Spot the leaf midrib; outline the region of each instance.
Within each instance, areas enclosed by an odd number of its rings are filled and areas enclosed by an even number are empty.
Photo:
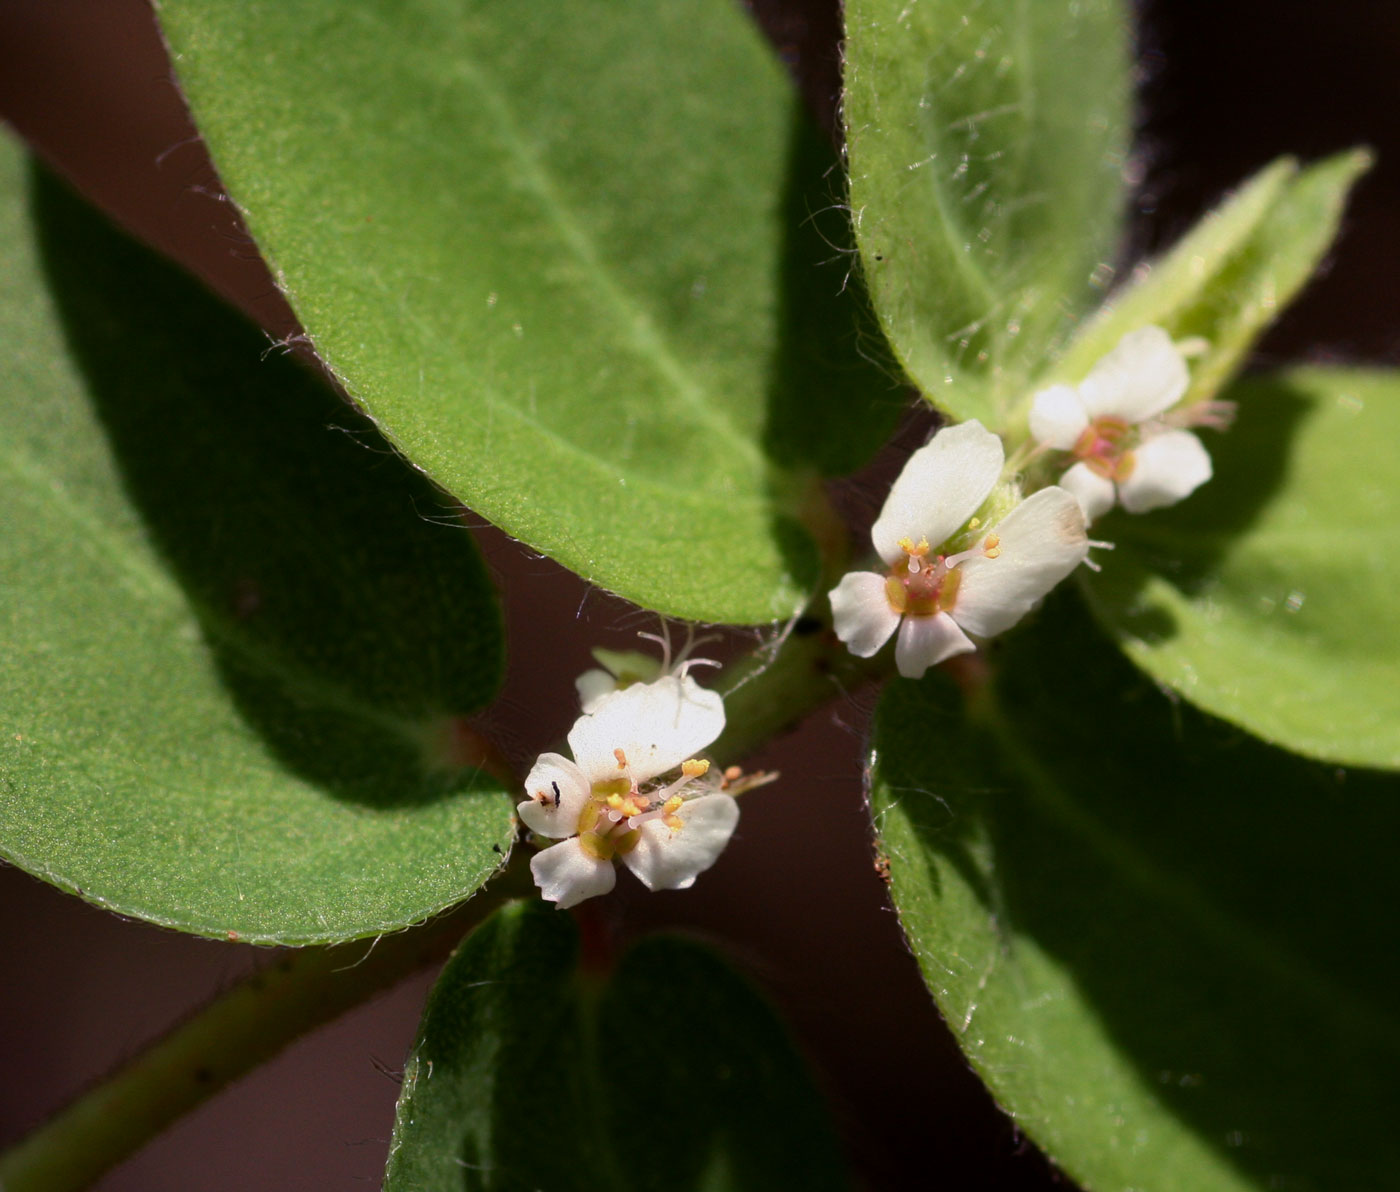
[[[52,513],[55,509],[78,526],[80,532],[70,540],[97,564],[139,582],[139,591],[157,605],[168,610],[178,609],[184,602],[183,593],[170,578],[153,565],[145,552],[133,548],[133,544],[110,524],[95,516],[80,502],[74,499],[64,478],[32,456],[11,445],[0,456],[0,462],[23,487],[30,489],[38,499],[35,504],[42,513]]]
[[[988,270],[967,250],[972,239],[960,214],[954,216],[959,197],[951,193],[942,176],[935,171],[932,192],[938,217],[938,230],[951,258],[955,270],[973,292],[969,296],[982,309],[973,322],[948,333],[949,339],[990,326],[996,311],[1006,305],[1007,296],[1000,293]],[[1034,82],[1032,78],[1034,57],[1028,33],[1025,0],[1018,0],[1015,27],[1008,33],[1016,47],[1015,67],[1017,103],[1012,105],[1028,130],[1036,107]],[[1028,158],[1028,140],[1023,138],[1015,144],[1015,158],[1005,173],[1015,176],[1015,183],[1001,187],[1003,193],[1018,194]],[[1006,343],[1003,336],[989,333],[988,340],[994,366],[987,371],[996,382],[1005,353]],[[944,138],[950,125],[937,129],[933,157],[942,158],[947,147]]]
[[[421,742],[421,726],[408,718],[392,716],[350,697],[341,686],[327,682],[255,642],[236,628],[236,624],[196,599],[155,565],[147,551],[129,541],[71,497],[61,477],[32,457],[12,447],[0,455],[0,461],[15,478],[42,498],[37,504],[46,511],[56,510],[76,524],[80,532],[69,539],[84,550],[96,542],[98,550],[85,550],[94,565],[117,575],[138,578],[141,592],[163,611],[189,617],[210,640],[226,647],[260,673],[321,709],[341,714],[373,726],[416,745]]]
[[[626,476],[628,488],[645,493],[652,493],[672,498],[680,497],[692,501],[699,496],[706,504],[717,503],[729,509],[739,506],[747,506],[766,513],[770,507],[763,497],[731,493],[715,493],[685,485],[670,486],[652,476],[640,476],[630,473]],[[496,411],[527,426],[562,453],[576,458],[608,479],[617,479],[616,473],[595,453],[565,437],[561,432],[547,425],[540,424],[527,413],[507,402],[493,402]]]
[[[696,417],[759,469],[768,465],[754,440],[738,431],[728,417],[707,398],[703,387],[693,379],[660,330],[653,315],[615,278],[591,236],[576,222],[539,154],[531,150],[504,90],[479,61],[462,61],[457,64],[458,75],[475,88],[490,107],[499,127],[498,142],[519,169],[518,178],[537,196],[559,239],[598,284],[598,294],[615,313],[624,331],[642,357],[649,360]]]
[[[1077,803],[1027,751],[1025,743],[990,697],[983,706],[984,722],[1001,742],[1000,754],[1018,771],[1034,801],[1114,871],[1124,884],[1171,911],[1229,954],[1240,956],[1273,978],[1279,986],[1292,988],[1322,1008],[1322,1015],[1352,1032],[1368,1032],[1391,1051],[1400,1055],[1400,1024],[1357,994],[1298,961],[1296,957],[1204,899],[1192,885],[1168,872]]]

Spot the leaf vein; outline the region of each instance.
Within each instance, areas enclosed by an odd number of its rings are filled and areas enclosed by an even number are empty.
[[[1297,959],[1203,898],[1192,885],[1167,871],[1074,801],[1045,769],[1025,754],[1024,746],[997,712],[989,710],[991,722],[1003,745],[1002,756],[1013,759],[1025,782],[1025,787],[1039,805],[1111,867],[1124,884],[1152,900],[1173,909],[1223,951],[1245,958],[1285,988],[1290,986],[1352,1030],[1369,1031],[1392,1051],[1400,1054],[1400,1027],[1390,1015],[1376,1009],[1371,1003]]]
[[[539,156],[527,150],[526,139],[503,89],[479,64],[462,62],[457,66],[462,76],[480,93],[503,131],[500,141],[515,161],[522,179],[538,198],[562,243],[598,282],[598,294],[615,313],[642,357],[649,359],[701,421],[730,441],[738,451],[757,463],[762,461],[761,451],[751,438],[739,432],[730,420],[706,398],[705,391],[688,372],[662,334],[650,312],[614,276],[591,237],[573,217]]]

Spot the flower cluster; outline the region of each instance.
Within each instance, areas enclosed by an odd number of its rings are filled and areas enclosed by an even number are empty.
[[[1089,543],[1079,505],[1070,493],[1056,486],[1039,491],[998,518],[989,511],[1004,502],[989,501],[1001,478],[1004,461],[1002,441],[975,420],[941,430],[907,462],[872,529],[873,546],[888,571],[848,573],[829,595],[836,634],[858,657],[871,657],[897,630],[896,663],[901,676],[915,678],[946,658],[977,648],[969,636],[990,637],[1012,626],[1056,584],[1087,558]]]
[[[1011,627],[1088,556],[1087,524],[1120,502],[1128,512],[1142,512],[1178,501],[1211,477],[1211,462],[1197,436],[1169,422],[1168,412],[1186,392],[1190,379],[1184,355],[1162,328],[1145,327],[1125,335],[1076,388],[1059,384],[1034,395],[1029,424],[1039,447],[1034,454],[1059,453],[1068,465],[1055,483],[1022,498],[1019,477],[1004,477],[1006,462],[1001,439],[975,420],[945,428],[907,461],[870,533],[884,570],[847,573],[829,595],[836,634],[857,657],[872,657],[893,635],[898,673],[913,679],[945,659],[976,649],[974,638],[989,638]]]
[[[1008,629],[1089,556],[1088,524],[1117,504],[1138,513],[1178,501],[1211,477],[1211,462],[1198,438],[1183,426],[1208,422],[1209,410],[1173,411],[1190,386],[1185,355],[1161,328],[1145,327],[1126,335],[1077,386],[1054,385],[1030,400],[1030,443],[1015,454],[1032,480],[1057,479],[1038,488],[1006,460],[1002,439],[975,420],[944,428],[906,461],[870,533],[882,569],[847,573],[829,594],[835,632],[856,656],[871,657],[893,636],[897,671],[910,679]],[[673,664],[669,636],[661,635],[662,660],[635,653],[594,652],[601,665],[577,680],[582,713],[567,736],[572,757],[545,752],[530,770],[518,817],[535,836],[556,841],[533,856],[530,869],[544,897],[563,909],[613,889],[619,859],[649,890],[686,888],[715,861],[735,831],[739,815],[735,794],[771,779],[771,774],[744,778],[736,767],[718,777],[699,753],[718,738],[726,723],[722,696],[697,684],[688,671],[711,660],[687,657],[697,642],[690,636]]]
[[[566,908],[611,890],[615,883],[614,861],[619,859],[650,889],[684,889],[714,863],[734,832],[740,814],[733,794],[721,789],[723,781],[710,777],[710,762],[694,755],[717,739],[726,722],[722,698],[685,675],[666,674],[650,682],[632,684],[595,697],[567,735],[572,759],[553,752],[541,755],[525,780],[528,798],[517,806],[520,819],[536,835],[560,841],[532,857],[531,870],[544,898]]]
[[[666,672],[682,679],[695,667],[721,665],[715,660],[694,655],[693,650],[716,637],[695,637],[693,627],[687,628],[685,640],[674,655],[669,630],[663,622],[661,634],[639,632],[637,636],[655,643],[661,650],[661,658],[637,651],[618,651],[596,648],[591,652],[598,666],[583,673],[574,681],[583,713],[593,712],[607,695],[636,683],[651,683]]]
[[[663,661],[638,651],[614,651],[596,647],[591,653],[599,665],[580,674],[574,681],[582,713],[590,713],[596,710],[607,697],[620,690],[638,683],[648,683],[657,679],[667,668]]]
[[[1186,359],[1164,330],[1151,325],[1126,334],[1076,388],[1059,384],[1036,393],[1030,415],[1031,434],[1043,447],[1066,453],[1075,460],[1057,483],[1075,495],[1090,523],[1119,503],[1130,513],[1142,513],[1178,502],[1212,477],[1211,460],[1200,440],[1190,431],[1172,427],[1161,417],[1181,399],[1189,384]]]

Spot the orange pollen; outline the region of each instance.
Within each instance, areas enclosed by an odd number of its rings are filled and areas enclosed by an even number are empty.
[[[613,751],[619,769],[626,769],[628,764],[624,751],[619,748]]]
[[[999,557],[1001,553],[999,536],[995,534],[989,534],[985,540],[983,553],[986,558],[994,559]]]

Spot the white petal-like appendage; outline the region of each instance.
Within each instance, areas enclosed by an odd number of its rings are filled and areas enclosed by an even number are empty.
[[[1117,491],[1113,482],[1095,472],[1083,462],[1074,465],[1063,474],[1058,482],[1058,486],[1067,490],[1078,500],[1087,523],[1091,523],[1109,511],[1117,501]]]
[[[1038,443],[1059,450],[1071,450],[1090,422],[1088,413],[1076,390],[1068,385],[1056,385],[1035,394],[1029,418],[1030,432]]]
[[[575,685],[579,698],[581,711],[586,714],[596,711],[603,698],[617,690],[618,684],[614,675],[608,671],[600,668],[593,668],[576,677]]]
[[[1134,452],[1134,466],[1128,478],[1119,484],[1119,495],[1124,508],[1133,513],[1139,513],[1176,503],[1211,478],[1213,471],[1209,454],[1195,434],[1184,430],[1170,430],[1146,439]]]
[[[886,577],[870,572],[853,572],[846,574],[829,595],[833,616],[833,625],[838,638],[858,657],[872,657],[894,633],[900,619],[900,613],[891,607],[886,592]]]
[[[684,889],[692,885],[697,875],[711,867],[730,840],[739,819],[737,800],[726,794],[706,795],[684,803],[676,813],[684,827],[674,832],[658,818],[641,825],[641,836],[636,846],[621,858],[648,889]]]
[[[986,638],[1000,633],[1013,625],[1088,556],[1088,544],[1084,515],[1075,497],[1059,486],[1040,490],[1018,505],[995,528],[1001,554],[995,558],[976,557],[960,565],[962,574],[951,615],[965,631]]]
[[[544,899],[556,903],[559,909],[567,909],[588,898],[608,893],[614,888],[616,877],[613,862],[600,860],[586,853],[576,839],[563,841],[536,854],[530,864],[532,875]]]
[[[941,429],[928,444],[912,454],[897,478],[871,532],[875,551],[891,567],[904,556],[898,540],[907,537],[917,543],[922,536],[936,549],[974,514],[999,479],[1005,456],[1001,440],[974,420]]]
[[[557,839],[576,834],[579,815],[591,795],[590,785],[578,767],[568,759],[556,753],[545,753],[538,758],[526,779],[527,800],[517,805],[517,814],[529,829],[536,834]]]
[[[1121,418],[1130,423],[1139,423],[1160,414],[1178,401],[1185,392],[1189,381],[1187,363],[1165,330],[1148,325],[1125,334],[1116,346],[1096,364],[1079,388],[1078,393],[1092,419],[1106,415]]]
[[[592,713],[579,718],[567,737],[577,765],[591,784],[620,776],[614,750],[623,750],[633,780],[640,783],[674,768],[704,749],[720,735],[726,722],[720,693],[703,688],[691,678],[666,675],[654,682],[634,684],[602,698]]]
[[[975,650],[975,645],[948,614],[940,612],[931,616],[906,617],[900,629],[896,645],[896,664],[901,677],[919,679],[928,668],[952,656]]]

